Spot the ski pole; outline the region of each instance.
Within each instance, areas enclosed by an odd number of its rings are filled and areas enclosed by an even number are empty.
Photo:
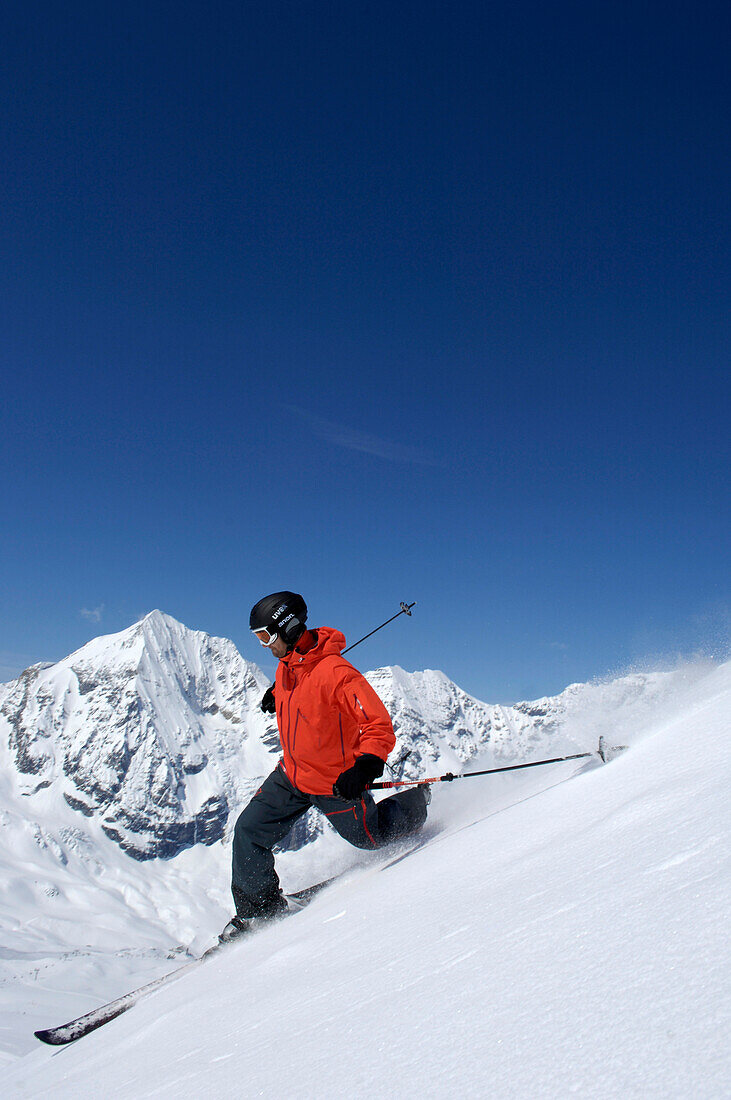
[[[441,776],[421,779],[394,781],[376,782],[369,785],[368,790],[397,788],[408,785],[416,785],[449,782],[458,779],[523,769],[598,755],[593,752],[584,752],[566,756],[544,760],[471,772],[455,774],[448,772]]]
[[[411,610],[416,604],[416,600],[410,604],[406,604],[405,602],[401,602],[400,607],[400,611],[357,641],[343,650],[341,655],[346,653],[387,625],[402,614],[411,615]]]
[[[411,610],[416,604],[416,600],[409,605],[402,601],[400,605],[400,611],[370,632],[354,643],[341,651],[341,656],[351,650],[391,622],[402,614],[411,615]],[[275,684],[272,684],[265,693],[260,703],[260,709],[265,713],[275,714],[274,691]]]

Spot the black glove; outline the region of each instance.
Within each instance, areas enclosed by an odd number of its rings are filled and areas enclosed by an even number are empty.
[[[340,774],[333,788],[333,795],[349,801],[359,799],[368,785],[383,773],[384,767],[384,761],[376,756],[369,754],[364,754],[356,759],[355,763],[351,767]]]
[[[261,700],[260,705],[260,709],[265,713],[275,713],[276,708],[274,690],[275,685],[271,685],[267,690]]]

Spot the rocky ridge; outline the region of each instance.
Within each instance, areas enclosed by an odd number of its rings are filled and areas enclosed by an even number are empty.
[[[29,798],[52,786],[75,812],[100,820],[104,833],[135,858],[169,857],[196,843],[210,844],[221,838],[232,810],[248,797],[256,774],[264,770],[277,742],[276,727],[257,708],[266,680],[258,668],[241,657],[232,642],[189,629],[156,610],[124,632],[96,639],[55,665],[35,665],[1,689],[0,718],[17,775],[19,793]]]

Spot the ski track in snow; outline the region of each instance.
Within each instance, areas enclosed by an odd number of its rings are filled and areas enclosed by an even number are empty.
[[[659,1097],[720,1097],[729,1095],[728,906],[728,737],[731,730],[731,665],[691,667],[651,683],[647,694],[621,682],[585,686],[559,732],[583,748],[600,733],[632,748],[606,767],[579,761],[436,787],[426,832],[402,851],[359,854],[326,833],[305,850],[280,856],[282,878],[292,890],[340,870],[347,873],[303,911],[239,944],[150,996],[125,1015],[67,1049],[33,1051],[5,1065],[6,1095],[22,1097],[364,1097]],[[69,958],[65,951],[3,953],[2,1025],[19,1053],[34,1027],[57,1024],[182,963],[164,958],[172,943],[162,913],[167,895],[189,897],[196,920],[213,932],[225,902],[228,854],[218,845],[159,864],[155,897],[145,897],[121,852],[103,887],[147,912],[143,940],[135,945],[136,924],[117,907],[106,919],[91,881],[67,899],[93,913],[102,926],[97,947]],[[42,991],[36,1007],[25,1005],[19,1031],[8,972],[26,976],[33,965]],[[29,898],[18,898],[18,922],[33,919]],[[31,846],[25,859],[30,873],[38,873]],[[127,953],[113,955],[114,939],[122,937]],[[48,925],[60,944],[69,931]]]

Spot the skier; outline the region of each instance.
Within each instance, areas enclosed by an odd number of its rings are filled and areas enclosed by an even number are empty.
[[[428,786],[411,788],[376,804],[366,787],[383,773],[385,761],[396,743],[392,724],[384,704],[360,672],[341,656],[346,640],[340,631],[325,627],[307,629],[307,607],[302,596],[291,592],[278,592],[260,599],[251,610],[250,627],[257,638],[279,660],[275,682],[261,700],[261,710],[276,714],[283,757],[238,818],[233,839],[232,890],[236,913],[218,938],[225,942],[248,930],[253,920],[271,917],[288,910],[274,866],[273,848],[312,805],[322,811],[340,835],[358,848],[374,849],[423,827],[431,794]]]

